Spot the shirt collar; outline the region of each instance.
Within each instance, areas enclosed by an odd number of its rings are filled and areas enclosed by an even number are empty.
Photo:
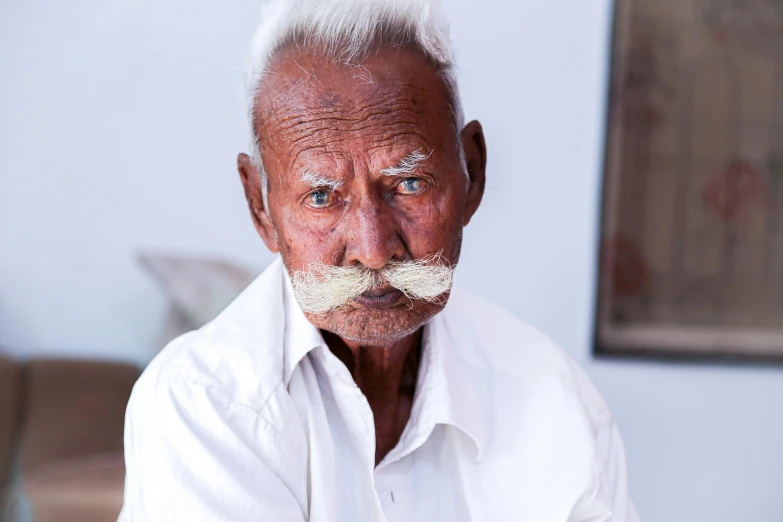
[[[485,375],[475,366],[466,361],[462,356],[472,339],[470,332],[464,330],[465,321],[452,316],[449,305],[425,326],[422,342],[422,359],[411,418],[398,447],[419,446],[437,424],[451,425],[464,432],[476,445],[476,459],[480,458],[487,434],[488,420],[486,416],[489,409],[481,405],[489,399],[489,383]],[[284,384],[288,386],[295,368],[308,353],[319,346],[327,346],[320,332],[307,318],[295,298],[290,276],[281,262],[285,325],[283,338],[284,352]]]
[[[480,459],[486,441],[488,421],[486,417],[488,409],[482,406],[484,400],[488,400],[488,381],[480,370],[467,362],[461,355],[469,339],[449,314],[449,306],[426,325],[423,338],[422,364],[410,423],[412,430],[402,435],[406,440],[400,441],[413,449],[422,443],[437,424],[450,425],[462,431],[472,440],[476,447],[476,460]]]
[[[285,387],[288,386],[294,371],[299,362],[311,351],[319,346],[325,346],[325,342],[319,330],[308,320],[294,296],[292,284],[287,270],[283,265],[282,269],[283,289],[283,303],[285,318],[285,329],[283,337],[284,353],[284,366],[283,370]]]

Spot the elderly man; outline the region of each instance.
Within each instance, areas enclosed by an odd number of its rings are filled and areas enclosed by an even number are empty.
[[[127,477],[122,521],[309,521],[313,522],[436,521],[624,522],[637,520],[627,489],[623,446],[606,404],[574,363],[547,339],[506,312],[476,298],[451,291],[452,275],[460,255],[462,232],[480,205],[485,183],[486,150],[481,126],[475,120],[464,125],[447,32],[436,5],[426,0],[284,0],[267,5],[255,43],[250,85],[252,155],[239,154],[238,167],[255,227],[268,248],[281,256],[232,304],[208,326],[175,340],[153,361],[134,389],[127,413],[126,440]]]

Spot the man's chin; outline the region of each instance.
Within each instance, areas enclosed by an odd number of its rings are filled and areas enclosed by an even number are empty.
[[[352,305],[343,307],[327,314],[314,315],[306,314],[309,321],[320,329],[328,331],[349,342],[367,346],[388,346],[414,333],[444,308],[444,304],[426,303],[418,301],[408,306],[397,306],[389,308],[365,308]]]

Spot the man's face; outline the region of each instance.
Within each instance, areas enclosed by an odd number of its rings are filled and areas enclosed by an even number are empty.
[[[463,229],[478,206],[483,190],[484,145],[479,124],[473,121],[459,138],[456,134],[446,86],[432,66],[413,50],[385,50],[372,54],[360,65],[337,65],[319,53],[291,49],[283,52],[274,62],[259,87],[254,121],[269,182],[268,209],[262,210],[260,177],[245,155],[240,155],[240,171],[258,230],[270,250],[280,252],[288,272],[307,271],[311,263],[381,269],[392,261],[418,260],[439,252],[451,264],[458,263]],[[386,345],[414,332],[441,309],[448,296],[435,303],[412,300],[390,286],[371,289],[341,308],[324,314],[307,314],[310,322],[351,342],[369,345]],[[464,147],[469,168],[461,161],[459,150]]]

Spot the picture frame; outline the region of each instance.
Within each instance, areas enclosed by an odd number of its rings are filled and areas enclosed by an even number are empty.
[[[605,150],[594,352],[598,355],[634,355],[699,359],[707,357],[758,360],[783,360],[783,0],[616,0]]]

